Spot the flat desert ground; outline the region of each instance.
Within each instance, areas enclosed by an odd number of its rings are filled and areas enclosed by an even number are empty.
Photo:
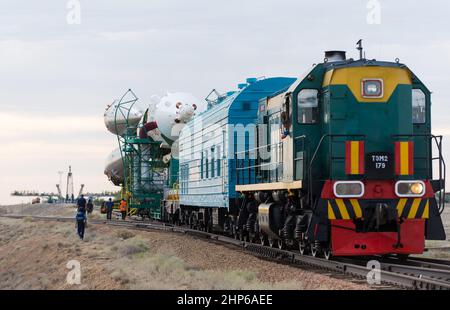
[[[68,205],[41,204],[35,205],[0,207],[0,213],[30,215],[22,219],[0,217],[0,289],[187,289],[331,289],[344,290],[369,288],[363,280],[340,279],[325,272],[311,271],[260,259],[233,247],[213,243],[190,236],[166,232],[129,230],[124,228],[94,224],[88,224],[85,240],[81,240],[76,236],[75,222],[42,221],[30,218],[35,215],[75,217],[75,207]],[[66,279],[70,270],[66,265],[73,260],[80,262],[80,284],[68,283]],[[105,217],[95,210],[91,218]]]

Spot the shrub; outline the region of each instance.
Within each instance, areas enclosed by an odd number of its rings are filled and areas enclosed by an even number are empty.
[[[134,237],[136,235],[133,232],[125,230],[121,231],[120,230],[117,234],[118,237],[124,240],[126,240]]]

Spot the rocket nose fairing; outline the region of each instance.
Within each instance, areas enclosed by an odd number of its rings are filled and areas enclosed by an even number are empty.
[[[162,147],[166,148],[170,148],[179,137],[179,133],[185,123],[191,120],[196,114],[206,110],[206,102],[199,99],[188,93],[179,92],[177,93],[168,93],[164,97],[160,98],[156,96],[152,97],[151,103],[147,113],[147,122],[144,126],[145,130],[142,134],[146,134],[154,140],[162,142]]]
[[[122,109],[118,109],[118,100],[115,100],[114,102],[106,107],[104,114],[104,122],[106,127],[111,133],[122,136],[125,132],[127,125],[132,127],[138,125],[143,115],[143,113],[138,107],[132,106],[128,112]]]

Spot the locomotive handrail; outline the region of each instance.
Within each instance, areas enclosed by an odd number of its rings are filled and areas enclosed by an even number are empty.
[[[443,137],[442,135],[424,134],[401,134],[399,135],[392,135],[392,137],[406,137],[410,138],[419,137],[425,137],[431,139],[429,140],[434,140],[435,144],[438,149],[438,157],[433,157],[432,151],[426,159],[431,159],[431,163],[435,160],[439,160],[439,183],[442,188],[439,192],[439,203],[438,210],[441,215],[445,207],[445,198],[446,192],[445,188],[446,182],[446,166],[444,158],[442,155],[442,141]],[[427,169],[431,172],[430,176],[432,176],[433,170],[433,165],[431,165],[431,169]],[[427,153],[430,152],[429,148]],[[427,165],[428,167],[428,160]]]
[[[312,168],[316,157],[319,150],[322,145],[325,138],[330,137],[330,138],[337,137],[365,137],[365,135],[359,134],[324,134],[321,138],[317,146],[309,163],[308,176],[308,182],[309,190],[308,188],[309,198],[309,202],[312,209],[314,209],[313,203],[312,186],[313,188]],[[332,156],[332,146],[330,142],[330,159],[331,157],[330,164],[330,176],[331,178]]]
[[[246,150],[239,152],[235,152],[235,156],[236,155],[244,153],[249,153],[255,150],[256,150],[266,147],[270,147],[275,145],[279,145],[283,143],[281,142],[276,142],[278,143],[269,144],[254,148],[247,150]]]

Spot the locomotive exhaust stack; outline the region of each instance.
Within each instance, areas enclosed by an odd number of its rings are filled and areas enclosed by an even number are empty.
[[[325,51],[325,56],[326,62],[331,63],[329,62],[345,61],[346,59],[346,51],[340,51],[333,50],[329,51]]]

